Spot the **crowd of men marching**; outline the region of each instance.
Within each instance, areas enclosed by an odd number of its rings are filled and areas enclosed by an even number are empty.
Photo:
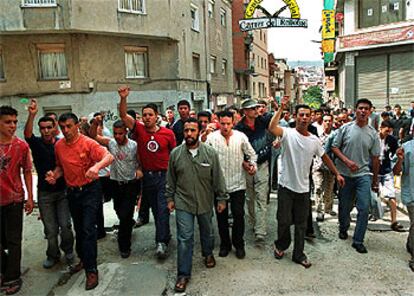
[[[103,122],[102,114],[98,112],[92,118],[78,117],[72,113],[43,115],[37,122],[40,136],[35,136],[33,131],[38,110],[37,100],[31,99],[24,131],[25,140],[16,137],[17,111],[9,106],[0,106],[0,150],[1,290],[8,295],[18,292],[22,284],[20,272],[23,210],[29,215],[34,209],[32,182],[32,158],[38,175],[38,205],[47,241],[46,257],[43,268],[51,268],[59,261],[62,251],[72,273],[84,270],[86,274],[86,291],[95,288],[99,282],[97,266],[97,239],[105,237],[103,202],[112,199],[119,222],[117,238],[120,256],[127,259],[131,254],[132,229],[149,223],[150,209],[154,218],[156,254],[160,260],[168,257],[171,237],[170,215],[174,210],[177,229],[177,277],[175,291],[184,292],[191,277],[195,218],[199,227],[202,254],[206,268],[215,267],[213,217],[215,212],[220,240],[219,257],[226,257],[234,247],[236,258],[245,258],[245,204],[248,221],[254,230],[256,244],[263,244],[267,233],[266,217],[271,189],[277,189],[277,236],[273,246],[274,257],[281,260],[292,241],[290,227],[294,225],[293,261],[308,269],[312,265],[304,252],[305,238],[313,238],[311,193],[314,195],[318,222],[323,222],[326,215],[339,217],[339,239],[347,240],[352,208],[357,208],[357,218],[351,246],[359,253],[367,253],[364,240],[374,196],[378,193],[388,200],[391,213],[391,230],[401,231],[403,227],[398,221],[394,176],[402,174],[401,198],[409,213],[410,228],[406,247],[411,256],[409,266],[414,272],[414,101],[406,117],[400,106],[377,115],[369,99],[358,99],[354,109],[332,111],[325,107],[314,111],[308,105],[296,105],[292,115],[287,96],[279,103],[248,99],[242,102],[240,110],[233,106],[216,113],[202,111],[197,114],[192,110],[188,101],[182,99],[177,105],[179,118],[174,118],[174,111],[170,109],[161,117],[155,104],[146,104],[140,114],[127,108],[128,87],[119,87],[119,120],[113,123],[111,134]],[[338,197],[338,214],[333,207],[335,193]],[[25,202],[21,173],[27,190],[27,198]],[[139,218],[133,220],[138,200]]]

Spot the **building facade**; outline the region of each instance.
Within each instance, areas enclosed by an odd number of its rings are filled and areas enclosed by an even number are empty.
[[[411,0],[354,0],[344,1],[337,1],[336,13],[341,15],[339,26],[336,50],[335,62],[333,66],[327,66],[332,76],[332,70],[336,71],[336,83],[337,93],[347,107],[354,105],[355,100],[361,98],[369,98],[380,111],[386,105],[401,104],[403,108],[408,107],[410,101],[414,100],[414,6]]]
[[[132,90],[128,102],[130,107],[140,112],[142,106],[150,102],[157,104],[162,112],[167,107],[176,104],[179,99],[187,99],[197,111],[209,106],[209,96],[213,93],[231,93],[233,79],[231,70],[218,78],[211,74],[210,54],[215,50],[210,48],[208,29],[212,28],[211,22],[221,22],[218,17],[206,22],[209,0],[185,0],[181,1],[147,0],[5,0],[0,2],[0,11],[4,12],[0,26],[0,104],[11,104],[24,114],[25,101],[21,98],[36,97],[43,112],[54,111],[58,113],[71,111],[79,115],[86,115],[100,110],[106,112],[105,121],[117,120],[118,85],[128,84]],[[222,46],[223,50],[216,58],[227,61],[226,69],[232,69],[232,46]],[[220,0],[220,9],[226,12],[226,22],[231,23],[231,7],[228,1]],[[228,25],[220,31],[224,39],[232,33]]]
[[[245,8],[249,1],[245,0],[235,0],[232,2],[233,30],[233,55],[234,77],[234,91],[237,101],[247,98],[259,99],[268,97],[270,94],[269,81],[269,77],[267,41],[267,33],[265,29],[246,32],[241,32],[238,21],[244,18]]]

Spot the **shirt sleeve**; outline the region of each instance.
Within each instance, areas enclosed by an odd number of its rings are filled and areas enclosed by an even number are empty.
[[[379,136],[376,134],[375,134],[372,147],[371,147],[370,151],[370,155],[373,156],[379,156],[381,152]]]
[[[317,141],[315,141],[317,144],[315,154],[320,157],[322,157],[325,153],[325,148],[324,150],[323,146],[319,140],[318,138]]]
[[[174,165],[175,157],[176,153],[172,152],[169,160],[167,174],[166,181],[166,185],[165,196],[167,200],[167,202],[172,201],[174,201],[175,194],[176,188],[176,181],[177,181],[175,169]]]
[[[169,151],[172,151],[177,145],[176,146],[176,141],[175,134],[172,132],[168,133],[170,134],[169,143]]]
[[[95,162],[99,162],[100,161],[105,157],[107,153],[109,153],[107,149],[96,142],[97,141],[91,140],[90,143],[90,155],[91,159]]]
[[[29,146],[25,143],[23,151],[22,162],[22,167],[24,172],[30,172],[32,169],[32,163],[31,159]]]
[[[226,191],[225,179],[220,164],[219,160],[218,155],[215,151],[212,156],[213,158],[213,187],[215,191],[216,199],[219,201],[227,200],[230,198],[229,197]]]
[[[249,156],[249,160],[253,162],[257,162],[257,155],[255,151],[249,141],[246,135],[242,134],[243,141],[242,144],[242,149],[244,154]]]
[[[344,129],[345,131],[346,126],[343,126],[336,131],[338,131],[333,141],[332,146],[333,147],[337,148],[341,148],[343,143]]]

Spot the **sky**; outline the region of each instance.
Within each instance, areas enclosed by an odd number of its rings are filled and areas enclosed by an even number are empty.
[[[296,0],[299,7],[302,19],[308,19],[308,28],[272,28],[268,29],[268,51],[273,53],[276,58],[286,58],[290,61],[305,60],[321,60],[320,48],[320,44],[311,42],[311,40],[321,40],[321,34],[318,32],[321,25],[321,18],[323,6],[323,0]],[[273,13],[285,5],[282,0],[264,0],[261,4],[265,9],[272,13]],[[279,16],[284,17],[290,17],[290,10],[286,10]]]

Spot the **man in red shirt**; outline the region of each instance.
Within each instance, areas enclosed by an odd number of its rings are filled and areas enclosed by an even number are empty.
[[[73,273],[77,272],[84,268],[86,272],[86,290],[94,289],[98,284],[97,255],[97,212],[100,205],[102,196],[100,184],[98,181],[98,171],[103,168],[108,166],[113,160],[113,156],[102,146],[92,139],[80,134],[79,129],[79,122],[77,116],[72,113],[65,113],[60,116],[58,122],[65,139],[58,140],[55,146],[56,162],[56,168],[46,174],[46,179],[50,184],[54,184],[59,177],[63,174],[67,187],[67,196],[76,234],[76,249],[80,262],[71,269]]]
[[[33,211],[32,177],[31,170],[32,168],[30,156],[30,150],[27,143],[15,136],[15,132],[17,127],[17,111],[9,106],[0,106],[0,218],[1,232],[0,239],[1,261],[1,289],[5,291],[7,295],[16,294],[20,289],[22,284],[20,267],[21,261],[21,249],[23,218],[24,192],[19,171],[23,170],[24,181],[26,186],[28,199],[25,205],[25,210],[28,215]]]
[[[143,125],[127,114],[127,98],[129,94],[129,87],[120,87],[118,91],[120,98],[119,112],[121,118],[132,132],[138,145],[137,152],[141,161],[144,175],[143,182],[142,198],[147,198],[150,202],[156,226],[156,241],[157,249],[156,254],[159,259],[165,259],[168,255],[167,249],[171,236],[169,222],[169,212],[165,195],[166,175],[171,150],[176,146],[175,136],[172,130],[157,125],[158,110],[156,105],[151,103],[143,107],[142,111]]]

